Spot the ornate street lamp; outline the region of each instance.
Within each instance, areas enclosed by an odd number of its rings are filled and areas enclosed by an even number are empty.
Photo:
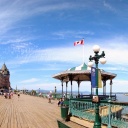
[[[96,95],[98,98],[98,66],[99,60],[101,64],[105,64],[106,63],[106,59],[104,58],[105,56],[105,54],[103,50],[102,53],[100,55],[98,54],[100,50],[100,47],[98,45],[94,45],[93,48],[93,50],[95,54],[92,58],[92,56],[89,57],[90,62],[88,64],[89,67],[92,67],[93,65],[92,59],[93,60],[95,61],[96,71]],[[101,118],[99,114],[99,102],[96,102],[95,113],[95,120],[93,128],[101,128]]]

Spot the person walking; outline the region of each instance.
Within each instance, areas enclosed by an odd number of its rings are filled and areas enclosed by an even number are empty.
[[[49,102],[47,103],[51,103],[52,95],[52,91],[50,91],[48,99],[49,99]]]
[[[20,92],[18,92],[18,101],[20,97]]]

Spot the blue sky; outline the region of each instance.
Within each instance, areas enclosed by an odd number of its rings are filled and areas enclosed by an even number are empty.
[[[107,71],[118,74],[117,76],[113,81],[113,91],[128,91],[128,49],[128,12],[128,0],[59,0],[10,0],[5,0],[0,2],[0,49],[1,53],[0,56],[0,60],[1,68],[4,62],[5,63],[10,72],[10,80],[12,88],[25,89],[45,89],[54,90],[54,87],[57,86],[57,90],[61,90],[61,85],[60,81],[52,78],[53,75],[60,72],[72,67],[81,65],[83,63],[82,52],[82,46],[73,46],[74,41],[81,40],[83,37],[85,40],[85,62],[87,65],[89,56],[93,54],[92,47],[97,44],[101,47],[101,51],[104,50],[106,54],[107,63],[104,65],[99,64],[99,68],[101,68]],[[80,90],[90,91],[90,82],[83,82],[80,87]],[[77,90],[77,86],[75,82],[72,84],[74,85],[73,90]],[[109,91],[109,80],[107,83],[107,91]],[[67,88],[70,92],[70,83]]]

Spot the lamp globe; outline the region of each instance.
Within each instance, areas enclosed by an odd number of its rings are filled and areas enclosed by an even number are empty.
[[[93,66],[93,62],[91,61],[89,62],[88,63],[88,67],[92,67]]]
[[[100,50],[100,46],[98,45],[94,45],[93,48],[94,53],[95,52],[99,52]]]
[[[105,64],[107,62],[106,58],[100,58],[100,62],[101,64]]]

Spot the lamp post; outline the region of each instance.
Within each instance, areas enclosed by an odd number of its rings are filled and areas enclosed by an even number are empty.
[[[39,95],[40,93],[40,87],[39,89]]]
[[[105,56],[105,54],[103,50],[102,53],[100,55],[98,54],[100,50],[100,47],[98,45],[94,45],[93,48],[93,50],[95,54],[92,58],[92,56],[89,57],[90,62],[88,64],[89,67],[92,67],[93,65],[92,59],[93,60],[95,61],[96,71],[96,95],[98,98],[98,66],[99,60],[101,64],[105,64],[106,63],[106,59],[104,58]],[[101,128],[101,118],[99,114],[99,102],[96,102],[95,113],[95,120],[93,128]]]
[[[108,112],[109,118],[108,123],[108,127],[106,128],[112,128],[111,123],[111,105],[110,101],[111,103],[111,98],[109,94],[109,96],[108,103],[109,101]]]

